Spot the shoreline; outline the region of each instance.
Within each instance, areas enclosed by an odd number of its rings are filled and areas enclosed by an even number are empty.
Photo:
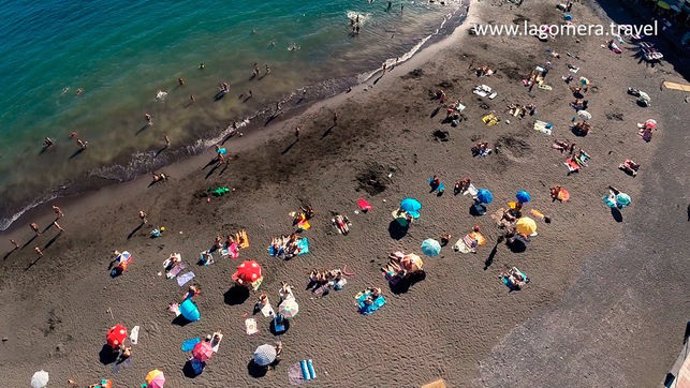
[[[34,213],[34,209],[46,208],[56,201],[72,197],[85,195],[109,186],[125,183],[144,176],[152,172],[170,168],[180,162],[204,153],[215,144],[223,144],[229,139],[228,134],[233,123],[247,123],[239,129],[245,135],[250,135],[255,132],[269,130],[272,126],[272,115],[274,103],[268,103],[247,116],[233,120],[228,119],[220,122],[225,122],[225,130],[220,127],[206,129],[206,134],[189,143],[165,150],[163,155],[156,146],[127,155],[122,155],[108,164],[85,172],[83,176],[67,180],[57,188],[42,195],[38,198],[29,199],[17,210],[8,214],[3,218],[0,214],[0,236],[6,231],[11,232],[18,221]],[[371,80],[380,74],[382,68],[378,68],[338,78],[327,79],[315,84],[301,87],[277,99],[285,108],[274,124],[280,124],[302,114],[315,104],[321,103]],[[466,22],[466,16],[463,11],[468,0],[464,0],[450,13],[446,15],[438,28],[397,58],[388,58],[383,61],[389,66],[400,66],[437,43],[449,38]]]

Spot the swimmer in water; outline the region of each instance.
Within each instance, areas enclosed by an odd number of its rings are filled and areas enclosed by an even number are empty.
[[[84,93],[84,89],[80,88],[78,88],[75,93],[78,96],[82,95]]]
[[[199,66],[200,71],[201,70],[204,70],[205,68],[205,63],[203,62],[201,62]]]

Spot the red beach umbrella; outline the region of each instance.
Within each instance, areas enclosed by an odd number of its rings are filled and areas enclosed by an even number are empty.
[[[262,274],[261,266],[254,260],[246,260],[241,264],[237,267],[237,271],[232,275],[232,279],[244,283],[252,283],[261,278]]]
[[[121,324],[117,324],[109,329],[108,330],[106,336],[106,340],[108,345],[113,348],[117,348],[124,343],[128,335],[127,328]]]
[[[194,347],[192,351],[192,356],[199,361],[204,362],[208,360],[212,357],[213,353],[213,349],[210,342],[204,341],[197,343]]]

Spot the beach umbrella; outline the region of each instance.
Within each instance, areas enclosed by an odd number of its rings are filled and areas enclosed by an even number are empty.
[[[631,202],[631,198],[628,194],[624,193],[618,193],[615,198],[616,203],[617,207],[622,208],[629,206]]]
[[[421,249],[424,254],[428,256],[435,256],[439,255],[441,250],[441,246],[439,242],[437,240],[433,239],[427,239],[423,241],[421,245]]]
[[[647,119],[649,120],[645,121],[644,126],[646,128],[652,129],[656,129],[657,125],[657,121],[653,119]]]
[[[155,368],[146,375],[145,380],[147,384],[146,388],[164,388],[165,378],[163,372]]]
[[[31,387],[34,388],[42,388],[46,387],[49,380],[49,373],[43,370],[39,371],[35,372],[31,379]]]
[[[422,270],[424,265],[423,260],[418,255],[414,254],[407,254],[401,259],[401,263],[407,270],[412,271]]]
[[[287,298],[278,306],[279,314],[285,318],[291,319],[298,314],[299,310],[299,306],[294,298]]]
[[[277,352],[275,347],[271,345],[267,344],[263,344],[256,349],[253,355],[253,359],[254,363],[260,366],[267,366],[274,362],[277,356]]]
[[[580,77],[579,82],[582,86],[586,86],[589,85],[590,81],[585,77]]]
[[[252,283],[256,281],[262,277],[262,270],[260,265],[254,260],[246,260],[238,266],[236,272],[232,275],[232,279],[236,281],[240,281],[243,283]]]
[[[532,219],[528,217],[521,217],[517,222],[515,226],[517,233],[527,236],[533,235],[537,230],[537,226],[536,222]]]
[[[516,199],[521,203],[526,203],[530,202],[531,198],[531,196],[528,191],[523,190],[519,190],[516,194]]]
[[[590,120],[592,119],[592,115],[586,110],[581,110],[577,111],[577,116],[584,120]]]
[[[192,356],[196,359],[202,362],[205,362],[211,358],[213,354],[213,348],[210,342],[206,341],[201,341],[195,345],[192,351]]]
[[[106,339],[107,343],[111,348],[115,349],[122,345],[128,336],[127,328],[121,324],[116,324],[116,325],[107,330]]]
[[[197,306],[191,298],[186,298],[179,306],[179,310],[182,316],[190,322],[194,322],[200,320],[200,312]]]
[[[404,211],[414,218],[419,218],[420,215],[419,212],[421,210],[422,206],[420,202],[417,199],[408,197],[403,199],[400,204],[400,209]]]
[[[481,188],[477,191],[476,198],[477,202],[485,204],[490,204],[493,200],[493,195],[491,191],[487,189],[483,188]]]

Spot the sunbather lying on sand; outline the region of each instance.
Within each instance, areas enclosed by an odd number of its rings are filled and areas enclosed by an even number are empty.
[[[525,276],[521,274],[519,270],[515,267],[513,267],[507,272],[503,272],[499,275],[499,279],[503,280],[503,278],[507,280],[511,288],[519,289],[523,287],[527,284],[528,280]]]
[[[641,165],[636,163],[632,160],[628,159],[629,160],[625,160],[625,162],[620,164],[618,168],[630,175],[634,177],[637,173]]]
[[[349,233],[349,228],[351,225],[351,223],[347,217],[342,215],[338,213],[337,212],[332,220],[333,225],[336,227],[341,234],[346,235]]]
[[[471,149],[473,157],[482,156],[480,157],[485,157],[489,155],[494,151],[490,148],[488,143],[484,142],[485,143],[478,143]]]

